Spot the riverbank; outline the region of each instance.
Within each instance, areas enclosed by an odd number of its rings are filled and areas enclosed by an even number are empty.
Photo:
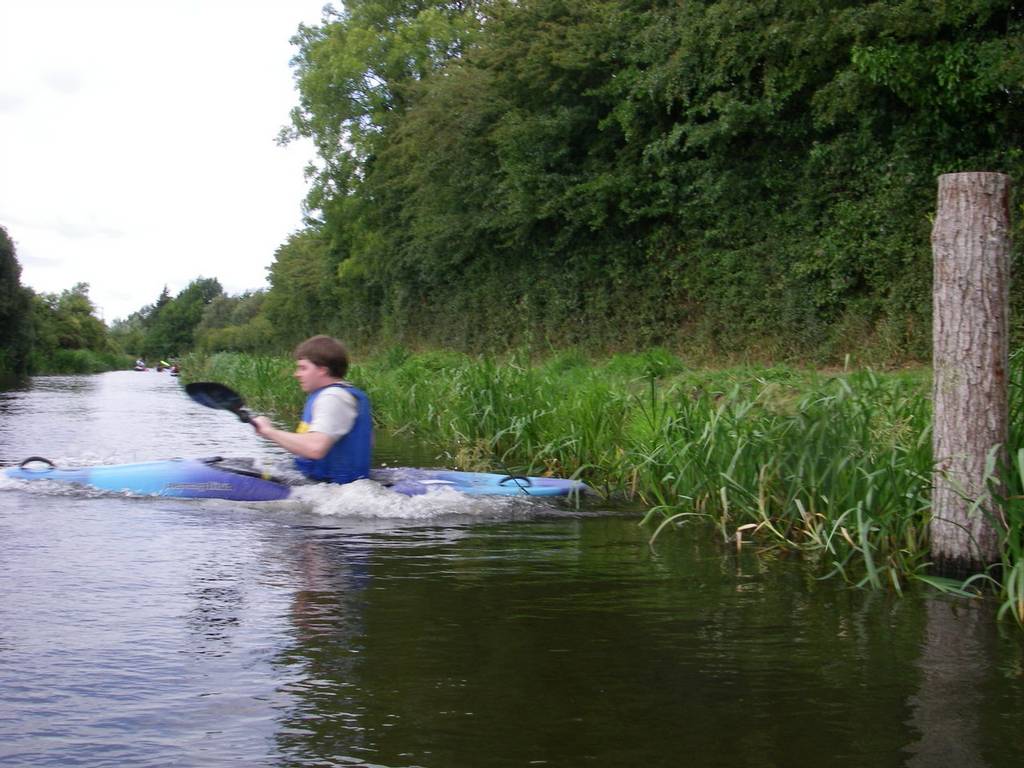
[[[78,349],[70,350],[58,349],[47,353],[33,352],[29,358],[27,373],[11,364],[0,353],[0,389],[11,386],[31,375],[93,374],[109,371],[131,369],[134,358],[123,353],[107,352],[98,352],[86,349]]]
[[[695,370],[673,355],[659,350],[595,361],[567,352],[538,363],[516,355],[500,361],[439,352],[412,354],[397,348],[354,367],[349,378],[372,394],[377,423],[392,432],[410,434],[439,447],[451,466],[580,477],[602,494],[635,500],[649,509],[645,518],[654,539],[669,529],[705,520],[726,546],[799,553],[817,564],[823,576],[837,576],[854,585],[901,590],[914,581],[963,592],[959,585],[927,575],[931,464],[930,372],[924,369],[885,373],[866,371],[822,372],[781,367]],[[242,392],[252,407],[294,423],[304,397],[291,379],[292,360],[221,354],[187,359],[183,369],[187,378],[218,380]],[[1004,510],[1002,579],[994,573],[967,586],[996,590],[1017,621],[1024,621],[1024,560],[1020,554],[1024,514],[1015,500]],[[1011,445],[1020,445],[1022,373],[1013,366]],[[1009,497],[1019,496],[1020,477],[1013,477]]]
[[[30,360],[32,375],[77,374],[98,373],[117,370],[126,370],[132,368],[133,358],[123,353],[107,352],[98,352],[86,349],[65,350],[58,349],[46,354],[33,354]]]

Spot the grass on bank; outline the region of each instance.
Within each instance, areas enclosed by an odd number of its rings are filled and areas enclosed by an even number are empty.
[[[108,352],[101,352],[85,349],[56,349],[47,354],[33,353],[30,359],[30,368],[32,373],[38,375],[63,374],[86,374],[117,370],[126,370],[132,368],[133,358],[122,353]]]
[[[838,576],[855,585],[900,590],[916,579],[952,590],[964,588],[927,576],[931,464],[930,375],[923,370],[887,374],[864,371],[829,374],[781,367],[691,371],[674,355],[658,350],[595,362],[570,351],[533,364],[524,354],[500,361],[442,352],[413,354],[395,348],[353,368],[349,377],[371,394],[377,423],[392,432],[409,433],[446,451],[450,465],[470,469],[508,468],[526,473],[581,477],[603,494],[631,499],[649,507],[645,519],[655,537],[667,529],[706,520],[725,544],[800,552],[819,563],[823,576]],[[184,362],[188,378],[219,380],[239,390],[254,408],[296,421],[304,397],[290,376],[294,366],[290,359],[221,354]],[[983,577],[1004,597],[1004,609],[1024,623],[1024,561],[1022,557],[1024,454],[1020,455],[1020,474],[1011,480],[1005,511],[1002,570]],[[1012,387],[1012,445],[1020,445],[1024,373],[1015,360]]]

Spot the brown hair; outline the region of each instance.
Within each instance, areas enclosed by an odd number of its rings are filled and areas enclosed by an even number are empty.
[[[333,378],[344,378],[348,370],[349,360],[347,351],[343,344],[336,339],[326,335],[316,335],[302,342],[294,350],[295,360],[306,359],[318,366],[326,367]]]

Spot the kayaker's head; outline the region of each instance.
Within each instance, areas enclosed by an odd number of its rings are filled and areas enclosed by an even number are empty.
[[[308,393],[345,378],[349,365],[347,349],[337,339],[324,335],[319,335],[310,338],[298,345],[293,353],[297,362],[295,376],[303,390]]]

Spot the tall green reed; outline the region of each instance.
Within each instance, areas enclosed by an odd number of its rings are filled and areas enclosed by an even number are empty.
[[[937,583],[927,575],[931,471],[931,418],[927,376],[860,372],[829,376],[783,368],[692,371],[663,351],[617,356],[601,364],[567,352],[537,364],[523,354],[500,360],[440,352],[411,354],[397,347],[353,367],[349,377],[372,395],[376,422],[390,431],[412,435],[445,451],[452,466],[578,476],[603,493],[644,503],[653,541],[669,529],[706,520],[730,546],[797,551],[820,564],[822,576],[837,576],[858,585],[901,590],[913,579]],[[186,376],[220,380],[241,391],[255,408],[296,419],[304,397],[290,377],[292,360],[222,354],[185,361]],[[1020,619],[1024,591],[1023,541],[1024,476],[1009,491],[1002,574],[988,577]],[[1013,440],[1024,436],[1024,374],[1015,366]]]
[[[257,410],[271,413],[294,422],[301,413],[305,396],[291,377],[295,367],[294,362],[286,358],[228,353],[218,353],[211,355],[195,353],[185,357],[181,362],[183,376],[189,381],[208,380],[218,381],[237,390],[243,394],[249,406]]]
[[[1001,599],[1000,616],[1011,615],[1019,625],[1024,626],[1024,446],[1024,362],[1024,350],[1019,350],[1010,357],[1008,385],[1009,403],[1008,467],[1000,468],[994,487],[1002,489],[998,517],[992,521],[999,533],[1001,561],[985,578],[997,591]]]
[[[923,395],[869,373],[824,380],[787,406],[770,402],[771,386],[762,386],[751,395],[738,387],[714,397],[667,392],[660,401],[655,393],[644,410],[653,428],[638,441],[636,455],[643,457],[641,487],[648,488],[657,502],[647,519],[665,516],[663,526],[701,516],[713,521],[723,538],[739,544],[752,537],[763,546],[795,548],[822,559],[831,572],[860,584],[901,588],[906,578],[923,569],[931,457],[927,401]]]

